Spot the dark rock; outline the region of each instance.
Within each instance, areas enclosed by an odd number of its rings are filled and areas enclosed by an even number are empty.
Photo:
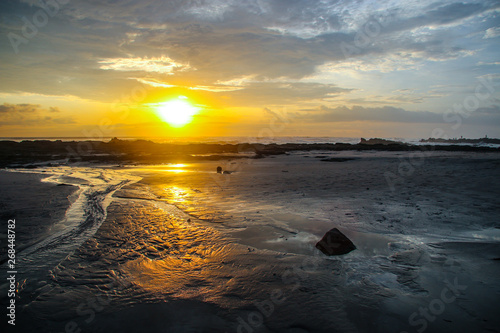
[[[394,144],[401,145],[405,145],[405,143],[398,141],[389,140],[385,139],[377,138],[372,138],[368,140],[361,138],[360,142],[358,143],[361,145],[387,145]]]
[[[356,246],[342,233],[336,228],[333,228],[325,234],[321,240],[315,246],[326,255],[341,255],[346,254],[356,249]]]
[[[217,169],[217,173],[222,173],[222,167],[218,166]]]

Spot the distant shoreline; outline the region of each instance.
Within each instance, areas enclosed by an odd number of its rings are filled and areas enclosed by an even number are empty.
[[[209,143],[157,143],[146,140],[139,140],[131,141],[114,138],[108,142],[87,140],[66,142],[61,140],[52,141],[48,140],[0,141],[0,167],[36,167],[36,163],[51,163],[58,165],[78,162],[123,164],[130,163],[145,163],[149,164],[209,160],[218,160],[242,158],[263,158],[267,156],[285,154],[297,151],[347,151],[351,150],[360,151],[448,151],[471,152],[500,152],[500,147],[477,146],[458,144],[451,144],[439,145],[423,144],[417,145],[384,139],[361,139],[359,143],[285,143],[281,144],[273,143],[239,143],[235,144]]]
[[[258,143],[267,144],[274,143],[278,144],[291,143],[349,143],[354,144],[360,141],[360,137],[346,137],[324,136],[312,137],[314,136],[287,136],[265,137],[239,136],[228,136],[216,137],[203,136],[199,137],[119,137],[120,140],[129,142],[134,141],[150,141],[156,143],[170,143],[175,144],[198,143],[235,144],[250,143]],[[401,142],[409,144],[429,142],[430,143],[471,143],[475,144],[482,143],[491,143],[500,144],[500,138],[488,138],[487,136],[480,138],[451,138],[447,139],[441,138],[412,138],[384,137],[381,139],[397,142]],[[57,141],[68,142],[79,141],[107,142],[113,139],[114,137],[44,137],[25,137],[19,136],[17,137],[0,137],[0,142],[5,141],[13,141],[17,142],[26,141]]]
[[[486,138],[474,139],[461,138],[459,139],[456,138],[452,139],[433,138],[425,139],[421,139],[420,142],[429,143],[448,143],[452,144],[459,143],[482,144],[500,144],[500,139],[493,138],[489,138],[485,137]]]

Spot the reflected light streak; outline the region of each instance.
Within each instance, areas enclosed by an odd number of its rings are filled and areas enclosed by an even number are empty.
[[[164,169],[166,170],[161,170],[165,172],[179,173],[183,173],[187,172],[187,170],[173,169]]]
[[[128,261],[121,266],[124,274],[135,286],[147,291],[162,294],[174,295],[178,297],[201,297],[206,298],[217,297],[221,293],[226,292],[227,274],[221,271],[222,264],[228,255],[233,254],[233,246],[216,230],[186,221],[165,213],[162,208],[149,207],[143,220],[135,221],[130,225],[138,229],[130,230],[132,234],[141,236],[131,239],[137,243],[133,248],[139,255],[133,260]],[[190,191],[181,187],[165,187],[164,190],[175,196],[183,197]],[[145,229],[149,232],[139,232]]]

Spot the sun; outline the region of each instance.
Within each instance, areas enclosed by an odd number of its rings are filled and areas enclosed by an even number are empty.
[[[181,127],[187,124],[192,121],[192,117],[199,111],[199,108],[191,105],[186,96],[179,96],[178,98],[165,102],[157,104],[156,109],[159,116],[172,127]]]

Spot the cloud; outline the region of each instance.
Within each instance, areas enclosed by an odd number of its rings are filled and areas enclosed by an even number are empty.
[[[76,122],[70,117],[53,117],[53,114],[62,112],[56,107],[50,107],[47,109],[42,108],[41,105],[35,104],[13,104],[5,103],[0,106],[0,126],[15,125],[29,126],[36,125],[65,124],[72,124]]]
[[[498,105],[491,105],[493,106],[479,108],[473,113],[480,114],[489,115],[493,115],[500,116],[500,106]]]
[[[201,90],[213,92],[227,92],[245,89],[242,87],[234,87],[230,86],[218,85],[204,86],[198,85],[194,87],[189,87],[190,90]]]
[[[500,36],[500,27],[495,27],[491,28],[488,28],[485,33],[483,39],[495,38],[499,36]]]
[[[244,106],[261,106],[261,104],[283,105],[293,103],[300,103],[313,100],[322,100],[349,93],[353,89],[348,89],[337,86],[333,84],[327,84],[308,82],[293,81],[285,78],[269,80],[257,80],[250,77],[239,77],[224,81],[217,81],[211,85],[205,85],[167,84],[160,80],[152,79],[134,79],[140,82],[154,87],[177,88],[200,91],[224,95],[224,100],[228,100],[233,104]]]
[[[424,103],[430,99],[435,99],[450,95],[450,92],[445,89],[435,89],[419,91],[415,89],[400,89],[381,95],[366,95],[362,97],[352,98],[346,98],[342,99],[342,103],[347,103],[351,105],[368,105],[372,106],[377,105],[383,105],[385,106],[390,105],[413,104],[417,104]]]
[[[259,82],[246,83],[245,89],[233,91],[227,94],[231,101],[241,105],[258,107],[264,105],[264,106],[273,105],[297,105],[306,102],[316,102],[339,95],[348,93],[352,90],[339,87],[333,84],[312,83],[288,81],[274,82]]]
[[[351,60],[339,61],[340,62],[327,63],[317,68],[318,72],[332,72],[336,73],[343,72],[355,76],[359,73],[370,72],[374,72],[387,73],[396,71],[411,70],[417,69],[422,66],[421,61],[422,57],[414,53],[404,53],[400,52],[383,57],[363,56],[359,58]]]
[[[15,104],[17,105],[5,103],[2,105],[0,105],[0,114],[24,113],[34,113],[40,111],[40,105],[36,104]]]
[[[477,65],[480,66],[493,66],[500,65],[500,62],[478,62]]]
[[[423,5],[412,12],[402,13],[401,11],[404,7],[390,9],[393,14],[393,19],[388,21],[384,30],[388,32],[405,31],[413,31],[418,28],[422,28],[426,27],[434,29],[441,27],[448,28],[452,25],[462,24],[465,19],[469,19],[476,16],[489,11],[500,6],[499,4],[492,1],[484,1],[483,3],[471,2],[467,3],[463,2],[455,2],[444,4],[437,2]]]
[[[138,57],[134,58],[113,58],[103,59],[98,61],[100,69],[108,70],[125,71],[129,72],[133,71],[154,72],[164,74],[172,74],[176,71],[182,71],[191,69],[191,65],[179,63],[168,57],[162,56],[157,58],[142,58]]]
[[[354,106],[350,108],[343,106],[333,108],[329,108],[325,106],[321,106],[319,109],[313,110],[303,110],[307,112],[299,117],[312,122],[342,122],[363,121],[386,122],[411,123],[438,123],[443,121],[442,115],[426,111],[407,111],[403,109],[389,106],[367,108],[360,106]]]
[[[176,87],[176,85],[172,85],[164,82],[161,82],[160,80],[149,78],[131,78],[141,83],[157,88],[169,88]]]
[[[313,123],[326,123],[349,122],[361,121],[366,122],[395,123],[420,124],[446,124],[443,114],[426,111],[409,111],[402,108],[398,108],[390,106],[376,107],[370,107],[354,106],[350,108],[345,106],[341,106],[334,108],[329,108],[324,105],[316,109],[304,109],[295,114],[295,119]],[[457,114],[465,125],[479,125],[486,126],[500,122],[500,106],[495,105],[493,106],[479,108],[473,112],[466,119],[463,115]]]

